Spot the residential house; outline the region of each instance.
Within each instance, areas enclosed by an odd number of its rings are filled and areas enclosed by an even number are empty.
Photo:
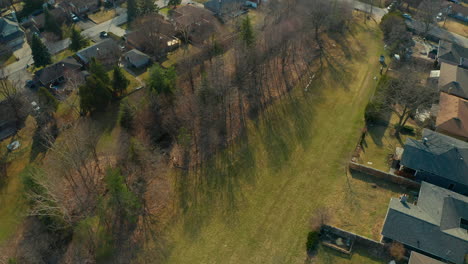
[[[241,13],[242,13],[242,9],[246,2],[246,0],[210,0],[210,1],[205,2],[204,7],[214,13],[216,16],[224,18],[227,17],[234,17]]]
[[[438,80],[438,87],[440,91],[466,99],[468,99],[468,69],[452,64],[442,63],[441,65],[440,72]]]
[[[133,49],[124,54],[125,59],[130,66],[134,68],[142,68],[147,66],[150,62],[150,57],[144,53],[136,49]]]
[[[408,264],[444,264],[444,262],[442,262],[433,258],[427,256],[414,251],[412,251],[410,257]]]
[[[69,12],[69,13],[72,12],[78,15],[85,15],[89,13],[97,11],[99,8],[98,1],[96,0],[65,0],[60,3],[60,6]]]
[[[59,7],[49,10],[50,13],[60,25],[67,21],[67,13],[62,7],[58,6]],[[36,28],[40,30],[43,30],[45,25],[45,15],[46,14],[42,13],[38,15],[31,18],[32,21]]]
[[[459,65],[462,60],[462,58],[468,59],[468,48],[460,46],[460,45],[450,42],[444,40],[440,40],[437,55],[437,59],[439,63],[446,63],[454,65]]]
[[[391,198],[382,231],[383,241],[388,242],[396,241],[403,244],[409,249],[414,251],[421,252],[435,259],[457,264],[463,264],[468,251],[468,197],[456,193],[423,181],[421,187],[416,205],[406,201],[406,197],[402,195],[401,199]],[[426,264],[429,262],[422,262]]]
[[[105,66],[110,66],[114,65],[119,61],[120,57],[120,48],[116,42],[112,39],[108,38],[91,46],[81,50],[76,53],[76,56],[83,65],[88,66],[93,57]]]
[[[405,144],[403,153],[400,162],[400,167],[397,174],[412,175],[417,181],[425,181],[468,196],[468,143],[424,128],[423,133],[423,140],[417,140],[408,138]]]
[[[165,56],[169,52],[178,48],[180,44],[179,40],[175,38],[176,32],[175,26],[167,21],[161,16],[149,16],[137,20],[135,28],[139,28],[129,33],[125,36],[127,46],[132,49],[136,49],[157,58]]]
[[[437,115],[436,124],[436,131],[459,139],[461,140],[468,141],[468,100],[443,92],[441,92],[440,95],[439,106],[439,110]],[[466,173],[468,174],[468,170]]]
[[[14,49],[17,48],[23,44],[25,40],[25,35],[23,31],[18,24],[18,23],[13,20],[6,17],[0,17],[0,44],[5,45],[9,47]]]
[[[48,88],[65,83],[67,79],[67,75],[74,72],[78,72],[82,66],[81,64],[77,62],[74,58],[68,56],[68,58],[44,68],[40,70],[35,73],[35,80],[41,85]]]
[[[175,22],[176,28],[179,33],[181,37],[184,41],[192,43],[194,45],[202,45],[207,41],[214,35],[221,32],[221,25],[219,21],[213,16],[213,13],[205,9],[192,5],[185,5],[177,8],[173,13],[171,19]]]

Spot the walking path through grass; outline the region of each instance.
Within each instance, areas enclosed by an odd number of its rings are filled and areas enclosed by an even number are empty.
[[[179,194],[179,215],[167,235],[168,256],[166,263],[304,263],[306,258],[305,245],[310,219],[316,209],[323,206],[329,207],[333,213],[331,224],[378,239],[390,196],[396,196],[402,189],[379,181],[376,188],[374,180],[362,175],[346,176],[345,165],[358,140],[363,123],[363,111],[377,83],[373,78],[379,74],[378,58],[382,51],[381,34],[375,25],[358,25],[347,39],[342,38],[337,45],[342,45],[347,58],[336,59],[311,86],[308,92],[298,89],[291,96],[271,106],[258,120],[249,123],[247,135],[231,148],[218,155],[199,176],[187,175],[176,177],[176,187]],[[384,263],[361,254],[351,258],[343,258],[335,253],[320,248],[317,258],[319,263]]]

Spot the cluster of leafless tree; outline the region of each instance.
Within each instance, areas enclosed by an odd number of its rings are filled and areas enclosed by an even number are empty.
[[[254,28],[248,18],[243,17],[238,21],[239,33],[227,42],[217,36],[213,36],[200,53],[187,55],[176,67],[179,77],[178,88],[169,104],[155,97],[152,117],[156,115],[155,121],[159,124],[150,126],[150,130],[156,130],[159,138],[163,129],[176,144],[181,133],[188,134],[189,142],[183,146],[177,144],[177,148],[183,148],[182,156],[176,159],[176,165],[185,168],[203,161],[219,148],[225,146],[242,133],[246,119],[255,117],[274,99],[288,94],[304,76],[314,70],[319,70],[326,64],[325,59],[330,56],[327,52],[326,34],[344,34],[352,19],[352,7],[348,1],[300,0],[289,0],[287,1],[270,1],[263,11],[267,13],[263,22]]]

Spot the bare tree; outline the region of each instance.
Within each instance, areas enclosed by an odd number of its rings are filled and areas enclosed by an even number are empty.
[[[7,79],[0,79],[0,96],[9,107],[12,111],[13,116],[16,121],[16,128],[20,128],[19,127],[21,123],[27,115],[27,109],[26,104],[24,101],[24,95],[18,90],[17,86],[18,84]]]
[[[442,5],[441,0],[423,0],[419,6],[418,8],[417,15],[418,20],[423,23],[424,27],[424,31],[423,34],[426,35],[430,30],[433,25],[436,25],[436,18],[437,14],[441,11],[441,7]]]
[[[426,85],[421,84],[421,82],[418,78],[413,66],[406,66],[406,69],[402,70],[402,75],[395,79],[390,79],[384,82],[382,89],[376,96],[376,100],[382,104],[383,108],[391,111],[398,116],[398,122],[396,126],[396,133],[398,133],[404,126],[410,117],[414,115],[418,109],[421,110],[430,107],[435,101],[437,97],[437,92]]]

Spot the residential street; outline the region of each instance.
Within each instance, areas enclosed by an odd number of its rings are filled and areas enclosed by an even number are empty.
[[[30,77],[30,74],[25,74],[27,73],[26,69],[27,65],[33,64],[33,61],[29,45],[26,42],[21,49],[15,51],[15,56],[20,59],[4,68],[3,72],[0,73],[0,77],[9,76],[12,80],[16,80],[19,78],[23,81],[28,80],[23,77],[24,76]],[[126,31],[118,26],[124,24],[127,20],[127,16],[126,9],[121,8],[117,8],[117,12],[119,15],[112,19],[82,31],[82,35],[95,40],[99,40],[99,35],[101,31],[111,32],[116,35],[120,37],[125,35]],[[69,39],[65,39],[58,42],[51,44],[46,44],[51,54],[55,54],[65,49],[69,45],[70,41]]]

